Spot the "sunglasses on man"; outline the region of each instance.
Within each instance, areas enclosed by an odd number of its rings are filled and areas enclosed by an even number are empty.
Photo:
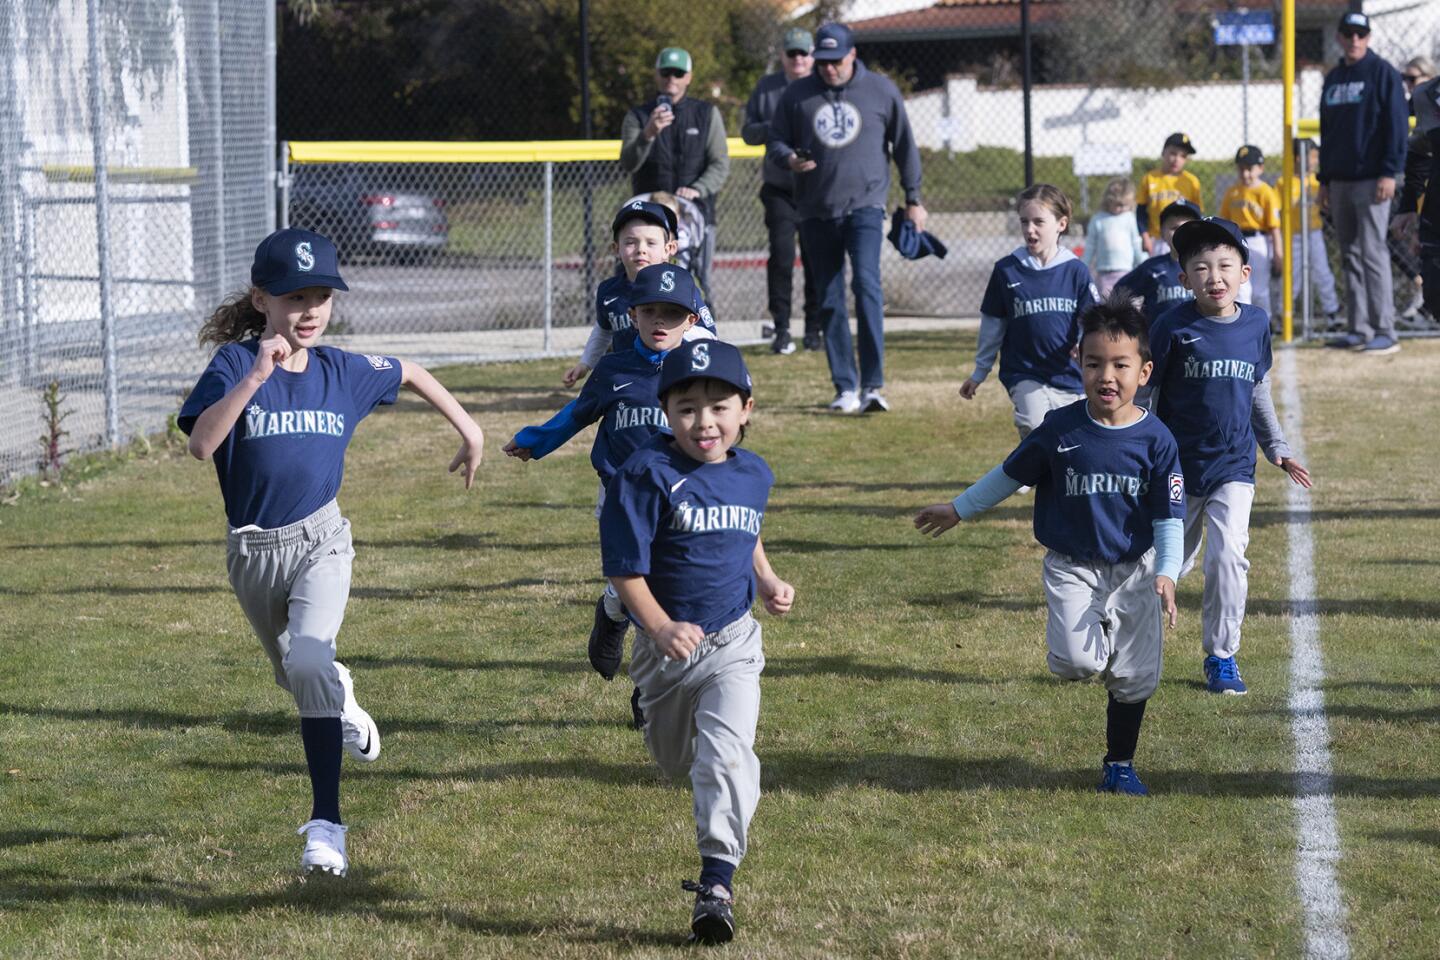
[[[661,76],[666,78],[677,79],[685,77],[689,71],[672,68],[664,68],[659,71]]]
[[[1347,38],[1364,37],[1369,35],[1369,31],[1367,30],[1349,28],[1340,30],[1339,33],[1343,36]]]
[[[796,49],[785,50],[785,54],[788,58],[797,59],[810,56],[811,52],[806,50]]]

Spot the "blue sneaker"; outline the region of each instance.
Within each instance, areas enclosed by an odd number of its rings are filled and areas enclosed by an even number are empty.
[[[1400,344],[1393,338],[1382,335],[1377,335],[1355,351],[1368,356],[1376,356],[1392,354],[1400,350]]]
[[[1353,350],[1357,348],[1363,348],[1366,343],[1365,339],[1358,334],[1352,333],[1347,333],[1340,336],[1332,338],[1326,342],[1326,346],[1331,348]]]
[[[1097,792],[1121,794],[1136,796],[1148,796],[1149,792],[1130,763],[1104,763],[1102,767],[1102,779],[1097,788]]]
[[[1235,658],[1219,658],[1213,655],[1206,657],[1203,663],[1203,670],[1206,678],[1207,688],[1211,693],[1231,695],[1245,695],[1248,689],[1240,675]]]

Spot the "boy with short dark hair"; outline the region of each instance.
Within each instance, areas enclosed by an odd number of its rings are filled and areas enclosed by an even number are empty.
[[[1177,304],[1194,297],[1180,281],[1180,267],[1171,243],[1174,232],[1182,223],[1202,218],[1202,214],[1197,207],[1184,199],[1168,205],[1160,215],[1160,229],[1166,252],[1150,257],[1116,283],[1116,289],[1126,291],[1128,295],[1140,299],[1139,307],[1152,325],[1159,315]]]
[[[1241,303],[1251,303],[1270,313],[1271,309],[1269,279],[1272,274],[1278,276],[1282,267],[1283,251],[1280,229],[1280,199],[1276,190],[1262,179],[1264,170],[1264,158],[1259,146],[1245,145],[1238,149],[1235,159],[1238,180],[1224,194],[1220,208],[1220,216],[1233,222],[1239,228],[1249,252],[1250,275],[1247,288],[1243,286],[1237,298]]]
[[[1143,245],[1146,252],[1153,255],[1169,252],[1165,242],[1157,239],[1160,229],[1159,217],[1164,208],[1178,200],[1185,200],[1195,205],[1196,209],[1203,209],[1200,183],[1197,177],[1183,168],[1196,151],[1187,134],[1177,131],[1167,138],[1162,149],[1160,166],[1147,172],[1140,182],[1136,196],[1136,214]]]
[[[1081,318],[1080,360],[1086,398],[1050,412],[1005,461],[952,501],[924,508],[913,521],[922,534],[936,536],[990,508],[1029,484],[1035,491],[1034,530],[1036,539],[1050,549],[1043,563],[1043,582],[1049,610],[1046,632],[1049,667],[1056,676],[1072,681],[1101,675],[1108,691],[1105,757],[1098,791],[1143,796],[1149,793],[1132,766],[1146,704],[1160,681],[1164,623],[1175,624],[1175,582],[1180,570],[1184,505],[1183,482],[1176,442],[1158,418],[1133,402],[1138,389],[1147,382],[1152,368],[1145,317],[1122,295],[1088,308]]]
[[[1202,613],[1205,680],[1210,693],[1240,695],[1247,692],[1236,662],[1248,588],[1248,524],[1255,488],[1255,452],[1257,440],[1268,458],[1300,485],[1310,487],[1309,472],[1290,456],[1270,395],[1271,342],[1268,315],[1255,305],[1237,303],[1238,292],[1249,275],[1249,247],[1235,223],[1214,217],[1184,223],[1173,234],[1184,282],[1196,298],[1163,314],[1150,331],[1153,355],[1152,408],[1177,439],[1184,478],[1185,508],[1185,564],[1181,576],[1194,567],[1203,537],[1206,543]]]

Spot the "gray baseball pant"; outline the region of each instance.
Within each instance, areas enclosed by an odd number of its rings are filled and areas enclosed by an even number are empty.
[[[1135,703],[1148,699],[1158,687],[1162,668],[1163,614],[1160,598],[1155,592],[1155,552],[1153,548],[1135,562],[1112,564],[1079,562],[1055,551],[1048,551],[1043,563],[1042,581],[1047,600],[1047,661],[1051,672],[1062,679],[1081,680],[1100,674],[1108,691],[1121,703]]]
[[[1067,406],[1084,397],[1084,393],[1076,393],[1052,387],[1039,381],[1023,380],[1018,382],[1008,391],[1015,409],[1014,420],[1021,440],[1042,423],[1046,414],[1052,410]]]
[[[1368,339],[1378,334],[1394,338],[1394,312],[1390,254],[1386,242],[1390,202],[1374,203],[1374,196],[1377,180],[1373,179],[1350,181],[1331,180],[1328,185],[1329,207],[1334,222],[1342,257],[1342,272],[1345,280],[1347,313],[1351,332]]]
[[[231,531],[227,538],[227,565],[233,590],[272,664],[277,684],[293,696],[301,717],[341,717],[345,701],[344,691],[335,662],[336,640],[348,599],[354,553],[349,521],[342,517],[334,500],[299,522],[280,528]]]
[[[641,691],[640,705],[646,717],[645,740],[651,754],[667,777],[690,775],[699,854],[739,865],[745,854],[748,828],[760,795],[760,763],[753,750],[760,705],[760,675],[765,665],[760,624],[749,613],[705,638],[685,662],[665,659],[647,633],[637,629],[631,664],[631,677]]]
[[[1202,625],[1203,646],[1206,653],[1223,659],[1233,657],[1238,653],[1248,592],[1248,558],[1249,522],[1255,491],[1254,483],[1227,482],[1204,497],[1185,495],[1184,548],[1185,559],[1181,572],[1182,578],[1195,567],[1203,538],[1205,553],[1203,564]]]

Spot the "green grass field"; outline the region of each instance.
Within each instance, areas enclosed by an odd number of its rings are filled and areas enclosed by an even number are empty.
[[[212,467],[173,453],[136,458],[78,487],[29,491],[0,511],[0,956],[21,957],[664,957],[678,954],[690,911],[678,882],[696,871],[688,785],[661,781],[628,720],[628,683],[603,683],[583,659],[592,606],[600,584],[587,435],[541,463],[519,464],[498,453],[513,431],[561,406],[559,362],[447,369],[440,375],[485,426],[490,459],[468,495],[443,470],[455,447],[445,423],[411,398],[370,418],[352,445],[342,503],[357,537],[355,587],[339,648],[385,738],[377,764],[346,767],[342,798],[354,866],[345,881],[297,877],[309,793],[293,705],[277,687],[224,579],[221,506]],[[951,496],[1010,450],[1009,407],[995,383],[966,406],[953,393],[973,349],[973,334],[916,332],[889,340],[890,416],[836,420],[820,410],[830,393],[822,356],[753,354],[759,413],[748,441],[779,477],[764,531],[772,563],[799,591],[793,616],[764,619],[767,660],[759,738],[765,789],[738,884],[736,957],[1300,957],[1303,913],[1295,881],[1294,747],[1287,704],[1289,623],[1285,493],[1280,472],[1263,466],[1251,538],[1251,604],[1241,659],[1251,696],[1217,699],[1201,689],[1197,580],[1181,584],[1182,625],[1168,639],[1165,679],[1150,708],[1137,763],[1155,795],[1147,801],[1096,795],[1105,695],[1096,684],[1062,685],[1045,671],[1039,549],[1029,533],[1029,500],[1019,498],[936,542],[921,541],[908,522],[916,507]],[[1317,572],[1349,941],[1355,957],[1433,957],[1440,937],[1440,737],[1440,495],[1430,431],[1440,414],[1440,344],[1410,343],[1399,356],[1369,362],[1312,348],[1299,354],[1314,497]]]

